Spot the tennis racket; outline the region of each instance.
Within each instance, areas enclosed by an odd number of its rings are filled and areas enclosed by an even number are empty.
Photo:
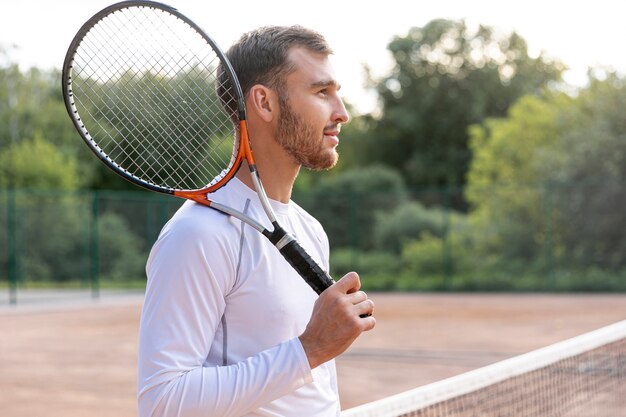
[[[306,252],[293,236],[278,224],[257,172],[248,136],[244,97],[231,65],[217,44],[199,26],[172,7],[151,1],[124,1],[110,6],[97,13],[82,26],[71,43],[65,58],[62,73],[63,96],[68,113],[83,140],[104,164],[127,180],[146,189],[191,200],[241,220],[266,236],[316,293],[320,294],[335,282]],[[250,169],[250,175],[263,208],[274,229],[269,231],[257,221],[231,208],[210,200],[210,194],[226,184],[238,170],[245,159]]]

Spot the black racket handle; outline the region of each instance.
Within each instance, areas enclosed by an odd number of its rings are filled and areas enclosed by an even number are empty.
[[[326,289],[334,284],[334,281],[327,272],[322,269],[310,256],[302,246],[295,240],[291,240],[278,250],[290,264],[301,276],[314,291],[319,295]],[[359,317],[364,318],[371,316],[368,314],[363,314]]]
[[[318,295],[333,284],[334,282],[327,272],[322,269],[296,240],[292,240],[279,250],[284,257]]]

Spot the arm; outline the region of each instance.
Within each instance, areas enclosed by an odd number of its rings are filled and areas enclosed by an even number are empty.
[[[138,395],[140,416],[220,416],[241,415],[288,393],[311,381],[312,377],[306,355],[298,339],[289,340],[238,363],[228,366],[203,366],[225,308],[225,296],[233,285],[236,266],[228,245],[221,245],[214,239],[203,238],[203,232],[178,224],[175,230],[167,229],[155,245],[148,261],[148,284],[141,322],[140,337]]]
[[[302,366],[303,360],[306,365],[306,357],[297,339],[293,339],[256,355],[238,364],[221,367],[192,367],[188,372],[180,372],[164,383],[140,393],[139,400],[140,416],[240,416],[273,400],[289,393],[311,381],[309,366]]]

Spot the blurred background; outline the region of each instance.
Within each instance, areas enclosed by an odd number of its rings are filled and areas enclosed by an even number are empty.
[[[623,6],[618,2],[531,2],[522,6],[485,1],[472,2],[448,1],[410,6],[404,2],[317,2],[297,11],[286,2],[239,2],[241,10],[184,0],[171,3],[207,29],[225,49],[244,31],[264,24],[302,24],[322,31],[335,49],[335,67],[353,118],[342,130],[339,166],[327,173],[301,172],[293,198],[321,221],[330,237],[332,274],[339,276],[352,269],[360,272],[367,290],[460,291],[621,291],[626,290],[626,55],[622,54],[626,30],[617,20]],[[0,303],[15,303],[27,292],[55,289],[78,290],[97,297],[103,289],[143,290],[145,259],[160,229],[180,204],[179,200],[139,190],[107,170],[90,152],[72,127],[61,97],[60,70],[66,49],[78,28],[109,1],[26,1],[7,5],[0,19]]]

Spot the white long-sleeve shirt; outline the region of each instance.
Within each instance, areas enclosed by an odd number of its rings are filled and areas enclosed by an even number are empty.
[[[138,390],[139,417],[192,416],[277,416],[318,417],[338,416],[340,412],[334,360],[311,370],[298,336],[304,331],[317,296],[265,237],[240,221],[198,204],[187,202],[164,227],[150,254],[147,265],[148,281],[140,326]],[[320,224],[293,202],[286,204],[270,201],[280,224],[297,237],[302,246],[324,268],[328,269],[328,240]],[[270,227],[256,193],[234,178],[223,188],[211,195],[212,199],[241,211]]]

